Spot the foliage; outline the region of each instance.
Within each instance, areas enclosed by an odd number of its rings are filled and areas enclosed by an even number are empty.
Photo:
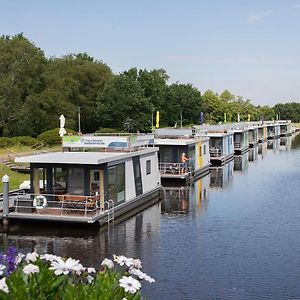
[[[62,142],[62,138],[59,136],[58,131],[59,133],[59,128],[55,128],[44,132],[37,137],[38,140],[42,142],[46,145],[56,145],[61,143]],[[70,134],[75,134],[76,132],[74,130],[70,129],[66,129],[67,133]]]
[[[200,111],[204,112],[205,122],[214,124],[224,121],[224,113],[228,122],[236,122],[239,116],[241,121],[247,121],[250,114],[252,120],[274,120],[278,114],[281,119],[290,119],[295,122],[300,122],[300,103],[294,102],[284,104],[280,103],[273,107],[253,105],[250,100],[237,96],[226,90],[219,94],[209,90],[202,95],[198,89],[189,84],[174,83],[168,84],[169,75],[162,69],[151,70],[132,68],[119,74],[114,75],[109,67],[103,62],[92,57],[87,53],[72,54],[61,57],[46,58],[43,51],[21,34],[13,36],[0,36],[0,136],[29,136],[36,137],[43,132],[58,127],[59,117],[62,113],[66,118],[66,127],[77,130],[79,126],[79,111],[81,122],[81,132],[95,132],[99,128],[111,128],[117,131],[150,131],[152,126],[155,122],[155,112],[160,111],[160,126],[174,126],[182,121],[183,125],[199,123]]]
[[[98,272],[93,268],[86,268],[77,260],[70,258],[66,259],[50,254],[39,255],[35,252],[25,255],[16,252],[14,248],[10,247],[7,253],[1,256],[0,273],[3,277],[0,281],[0,299],[8,300],[45,299],[65,299],[110,300],[127,299],[136,300],[141,299],[141,295],[140,291],[141,285],[140,281],[143,280],[154,283],[154,279],[141,271],[141,264],[140,260],[136,260],[122,256],[114,256],[114,262],[108,259],[104,259]]]
[[[6,147],[18,145],[23,146],[31,146],[35,145],[38,141],[38,140],[32,137],[28,136],[18,136],[10,138],[8,137],[0,137],[0,147]]]
[[[285,119],[291,120],[291,121],[296,123],[300,122],[300,103],[295,102],[292,102],[288,103],[284,103],[286,104],[280,103],[276,104],[273,108],[276,113],[277,114],[278,114],[280,119],[284,120]]]

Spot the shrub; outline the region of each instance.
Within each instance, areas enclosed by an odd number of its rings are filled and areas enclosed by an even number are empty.
[[[141,299],[141,295],[140,291],[141,285],[140,281],[143,280],[150,282],[154,282],[155,280],[141,271],[142,266],[140,260],[129,258],[122,256],[114,256],[115,264],[112,260],[106,259],[103,260],[98,271],[93,268],[86,268],[77,260],[70,258],[66,259],[50,254],[39,255],[35,252],[25,255],[16,252],[16,248],[10,247],[6,255],[2,255],[0,267],[0,299],[28,300],[31,299],[71,299],[78,300],[80,299],[93,300],[97,299],[102,300],[119,300],[126,299],[137,300]]]
[[[119,133],[124,131],[116,129],[112,128],[109,128],[101,127],[95,132],[98,133]]]
[[[59,128],[55,128],[44,132],[40,134],[37,138],[38,140],[42,142],[42,141],[47,145],[56,145],[61,143],[62,139],[59,135]],[[76,132],[74,130],[70,129],[66,129],[67,133],[70,133],[75,134]]]
[[[8,147],[18,145],[28,146],[32,146],[36,144],[38,141],[38,140],[32,137],[28,136],[18,136],[14,137],[0,137],[0,147]]]

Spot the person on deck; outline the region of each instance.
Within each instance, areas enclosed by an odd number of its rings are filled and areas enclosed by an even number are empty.
[[[182,174],[186,172],[187,172],[188,168],[188,163],[189,159],[184,152],[183,152],[181,156],[181,162],[183,167],[182,168],[181,172]]]

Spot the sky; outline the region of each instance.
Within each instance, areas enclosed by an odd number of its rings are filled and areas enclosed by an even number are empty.
[[[273,105],[279,102],[300,101],[299,91],[300,73],[300,0],[206,0],[88,0],[82,1],[70,0],[0,0],[0,34],[13,35],[21,32],[45,52],[47,56],[60,56],[72,53],[85,52],[108,65],[116,73],[135,67],[149,70],[159,68],[165,69],[170,77],[169,82],[190,83],[199,89],[202,93],[209,89],[220,94],[226,88],[234,94],[251,100],[256,105]]]

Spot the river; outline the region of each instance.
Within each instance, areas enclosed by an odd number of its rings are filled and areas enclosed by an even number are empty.
[[[143,285],[143,293],[150,299],[296,299],[300,299],[300,135],[295,137],[283,138],[260,145],[242,156],[236,156],[233,161],[220,168],[213,168],[211,173],[189,186],[169,186],[164,188],[162,201],[130,218],[106,229],[68,228],[45,226],[26,227],[14,225],[10,233],[1,233],[0,248],[5,248],[9,245],[13,245],[23,251],[47,252],[81,259],[84,265],[97,267],[103,258],[115,253],[139,258],[143,261],[144,271],[156,279],[156,283]]]

